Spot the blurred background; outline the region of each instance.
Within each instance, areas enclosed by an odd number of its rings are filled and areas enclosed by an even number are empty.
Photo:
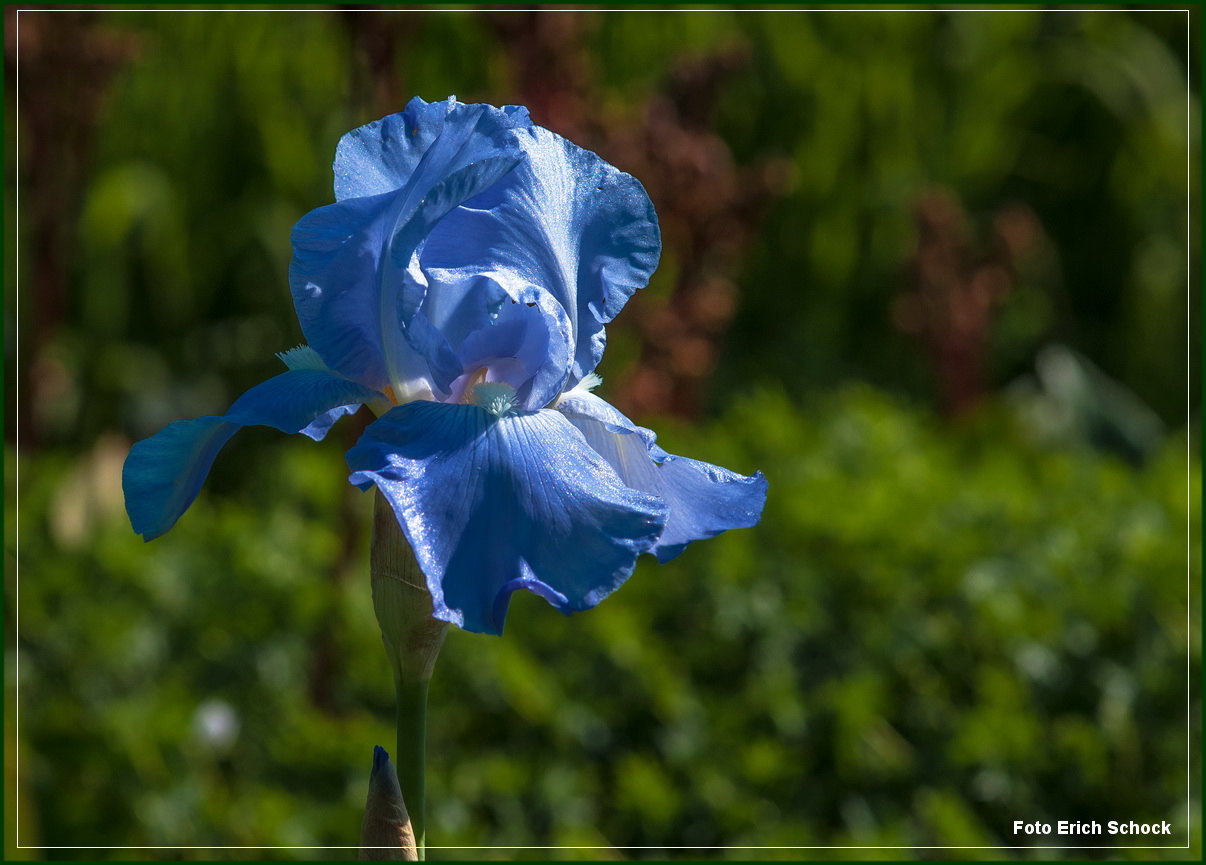
[[[770,478],[763,523],[693,547],[667,567],[648,561],[600,608],[567,620],[534,596],[515,597],[504,638],[451,632],[432,684],[428,832],[431,858],[1200,857],[1200,709],[1200,261],[1200,11],[860,11],[796,12],[410,11],[26,11],[5,15],[5,490],[6,834],[9,858],[355,858],[355,850],[266,848],[355,844],[374,744],[393,742],[393,688],[371,609],[366,566],[371,500],[347,484],[343,457],[366,418],[347,419],[322,443],[251,427],[224,450],[202,495],[170,535],[144,546],[124,516],[119,473],[130,444],[174,420],[224,412],[241,391],[281,370],[273,354],[303,341],[288,295],[289,229],[306,211],[332,201],[330,164],[339,135],[421,97],[526,104],[535,119],[639,178],[655,202],[666,243],[659,272],[610,327],[601,394],[659,433],[666,449]],[[1039,843],[1012,835],[1013,820],[1170,820],[1179,850],[923,850]],[[909,851],[673,849],[742,846],[907,847]]]

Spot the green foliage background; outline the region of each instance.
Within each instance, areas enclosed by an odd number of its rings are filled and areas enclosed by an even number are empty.
[[[1168,820],[1199,857],[1200,671],[1200,502],[1198,332],[1198,261],[1199,197],[1186,201],[1188,95],[1190,190],[1199,186],[1197,13],[1187,54],[1183,12],[852,12],[593,13],[586,42],[603,113],[655,93],[679,59],[739,45],[749,62],[723,83],[713,122],[740,167],[777,159],[786,179],[732,276],[742,295],[700,423],[645,417],[668,450],[769,477],[772,489],[762,525],[694,546],[669,566],[643,562],[625,587],[596,610],[566,620],[534,597],[515,597],[504,639],[452,632],[432,684],[428,836],[436,858],[923,856],[1181,858],[1185,850],[919,850],[1038,843],[1011,835],[1012,820]],[[338,135],[377,116],[361,89],[363,60],[339,12],[104,12],[94,25],[135,47],[107,90],[65,219],[67,291],[55,329],[37,332],[29,323],[40,287],[32,275],[28,134],[16,147],[13,75],[7,78],[7,182],[21,181],[21,208],[7,196],[6,801],[10,858],[354,858],[355,851],[266,847],[355,844],[373,744],[392,742],[392,690],[367,591],[369,499],[346,485],[342,456],[354,429],[318,444],[252,428],[226,449],[199,500],[170,535],[146,547],[131,533],[122,508],[119,469],[130,444],[173,420],[220,412],[245,388],[278,371],[272,353],[301,342],[286,283],[291,224],[331,198],[329,164]],[[920,351],[891,322],[917,240],[912,203],[934,184],[955,191],[980,229],[997,207],[1020,200],[1041,218],[1049,246],[998,312],[989,359],[992,392],[973,415],[951,422],[936,413],[936,385]],[[391,75],[407,95],[513,102],[515,70],[481,14],[376,12],[409,34]],[[1052,341],[1074,346],[1133,396],[1102,408],[1014,383]],[[1142,399],[1163,422],[1139,458],[1096,448],[1095,423],[1123,425]],[[611,381],[638,358],[622,317],[602,374]],[[58,78],[24,71],[20,99],[68,99]],[[12,387],[19,369],[33,368],[31,416],[18,418]],[[900,847],[881,851],[673,850],[742,846]],[[666,293],[679,263],[669,254],[648,292]],[[233,721],[226,736],[206,731],[205,718]]]

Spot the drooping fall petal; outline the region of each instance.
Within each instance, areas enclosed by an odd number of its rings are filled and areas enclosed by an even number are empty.
[[[629,488],[560,413],[547,411],[495,415],[478,406],[416,402],[397,407],[373,423],[348,455],[352,482],[365,489],[375,483],[392,505],[428,581],[437,617],[471,631],[501,634],[510,594],[521,587],[537,594],[565,613],[588,609],[615,590],[630,575],[638,555],[652,547],[664,529],[667,509],[657,497]]]
[[[628,486],[657,495],[665,501],[670,511],[665,531],[651,550],[663,564],[679,555],[690,542],[712,537],[728,529],[754,526],[759,521],[767,495],[767,482],[760,471],[747,477],[708,463],[669,454],[657,445],[654,432],[636,425],[604,400],[590,393],[576,392],[560,400],[556,407],[583,435],[592,448],[612,466]]]
[[[365,403],[384,398],[380,393],[327,371],[299,369],[282,373],[246,391],[223,416],[210,416],[171,423],[158,433],[133,445],[123,468],[123,489],[128,513],[135,531],[149,541],[167,532],[194,501],[217,454],[236,431],[247,425],[266,425],[287,433],[302,433],[320,440],[337,417]]]

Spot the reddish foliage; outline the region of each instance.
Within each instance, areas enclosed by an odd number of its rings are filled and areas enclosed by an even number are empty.
[[[986,364],[994,309],[1014,290],[1018,262],[1030,254],[1042,237],[1042,228],[1035,214],[1027,207],[1015,204],[1002,209],[994,215],[986,248],[980,248],[971,236],[966,212],[952,192],[935,188],[920,198],[914,211],[918,226],[918,247],[909,265],[913,289],[895,299],[892,319],[900,330],[917,336],[922,342],[937,379],[943,411],[949,417],[961,416],[977,403],[986,391]]]

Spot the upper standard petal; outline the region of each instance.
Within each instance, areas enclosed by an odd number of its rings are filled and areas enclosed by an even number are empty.
[[[596,366],[603,352],[603,325],[612,319],[636,290],[646,285],[660,258],[660,233],[653,205],[639,182],[595,155],[542,128],[534,126],[513,132],[526,158],[497,183],[449,213],[432,231],[421,252],[420,262],[427,279],[429,298],[455,288],[474,276],[488,275],[519,302],[531,302],[534,292],[547,292],[564,308],[572,325],[574,344],[570,383],[575,383]]]
[[[354,130],[340,141],[335,162],[337,203],[315,211],[299,222],[293,237],[295,253],[290,275],[294,299],[307,339],[331,368],[374,388],[393,387],[400,400],[450,396],[453,382],[466,371],[457,364],[462,340],[491,323],[504,300],[562,309],[548,318],[568,321],[568,333],[553,333],[557,341],[568,341],[568,351],[553,343],[532,393],[555,392],[578,381],[598,364],[604,348],[604,326],[654,271],[660,252],[660,236],[653,207],[640,183],[591,153],[532,123],[523,108],[415,100],[404,111]]]
[[[519,106],[494,107],[489,105],[459,103],[454,96],[431,104],[416,96],[403,111],[366,124],[344,135],[338,143],[334,163],[336,200],[376,195],[401,189],[410,182],[423,160],[427,158],[434,173],[447,172],[462,167],[500,144],[499,133],[509,129],[531,126],[527,109]]]
[[[477,406],[416,401],[397,407],[374,422],[347,456],[353,483],[363,488],[375,483],[389,500],[427,578],[437,617],[471,631],[501,634],[510,594],[520,587],[536,592],[564,613],[591,608],[631,575],[637,556],[655,543],[665,524],[666,508],[658,498],[627,487],[560,413],[551,411],[519,412],[498,418]]]
[[[407,188],[370,197],[347,199],[312,211],[299,221],[291,234],[294,253],[289,272],[291,291],[299,320],[308,342],[331,369],[377,390],[392,384],[396,391],[427,391],[460,373],[450,371],[456,355],[441,334],[412,321],[426,294],[426,285],[407,274],[408,264],[432,226],[463,200],[490,186],[514,166],[519,156],[513,153],[484,158],[441,177],[417,176]],[[430,180],[433,185],[416,191]]]
[[[526,112],[483,105],[463,105],[452,100],[431,105],[415,99],[405,111],[353,131],[342,139],[335,159],[337,202],[313,211],[296,224],[292,237],[294,256],[290,268],[291,293],[307,340],[331,369],[378,390],[391,384],[402,398],[413,398],[425,390],[443,389],[459,371],[450,369],[456,351],[424,321],[414,321],[426,295],[426,284],[407,275],[412,259],[434,225],[450,210],[494,184],[523,158],[513,130],[527,123]]]

